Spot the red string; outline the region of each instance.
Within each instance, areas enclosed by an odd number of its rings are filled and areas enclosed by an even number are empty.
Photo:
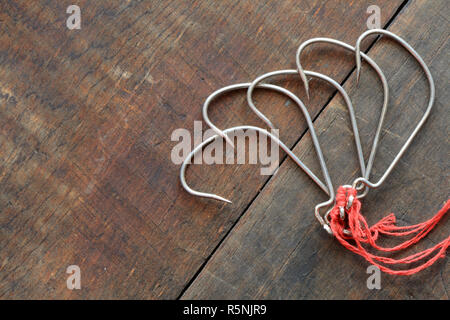
[[[361,203],[356,197],[357,191],[353,188],[341,186],[338,190],[336,197],[336,204],[330,213],[330,226],[335,236],[340,243],[348,249],[360,255],[372,264],[376,266],[386,273],[396,275],[412,275],[430,266],[437,260],[446,256],[446,251],[450,244],[450,236],[441,242],[430,248],[416,253],[401,259],[397,259],[375,255],[368,252],[362,244],[368,244],[373,248],[385,252],[393,252],[405,249],[416,243],[428,234],[434,227],[445,215],[450,208],[450,198],[440,211],[435,216],[428,220],[421,223],[409,226],[396,226],[396,217],[392,213],[382,219],[370,228],[361,212]],[[381,247],[375,242],[381,234],[398,237],[415,234],[413,237],[394,247]],[[380,264],[381,263],[390,265],[407,264],[420,261],[434,253],[437,252],[430,258],[416,267],[404,270],[395,270]],[[350,208],[346,209],[347,204],[350,196],[353,196],[354,200]],[[339,207],[344,207],[346,217],[342,220]]]

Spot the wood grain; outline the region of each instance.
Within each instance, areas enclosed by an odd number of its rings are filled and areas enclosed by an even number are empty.
[[[66,9],[72,1],[24,1],[1,1],[0,6],[0,258],[0,297],[19,299],[31,298],[60,299],[128,298],[169,299],[177,297],[258,192],[268,178],[258,175],[259,168],[250,165],[193,167],[188,173],[189,182],[205,190],[214,190],[234,200],[234,205],[228,206],[190,196],[181,187],[178,180],[179,166],[170,161],[170,152],[176,142],[170,141],[171,132],[178,128],[193,129],[193,120],[201,120],[201,103],[214,90],[224,85],[247,81],[266,71],[294,67],[294,52],[301,42],[314,36],[327,36],[351,42],[366,28],[366,9],[373,1],[301,1],[294,5],[289,1],[76,1],[81,9],[81,30],[68,30]],[[296,128],[282,131],[281,138],[290,146],[298,140],[305,128],[296,108],[281,97],[260,93],[256,99],[280,128]],[[322,71],[341,81],[353,67],[353,56],[338,50],[313,49],[303,56],[307,68]],[[238,124],[262,124],[249,110],[240,95],[233,95],[212,106],[211,118],[222,128]],[[317,114],[334,91],[320,83],[311,83],[314,97],[310,105],[312,115]],[[73,264],[79,265],[82,273],[82,289],[71,291],[66,288],[66,267]],[[377,1],[382,9],[382,24],[388,21],[402,1]],[[280,81],[303,96],[299,81]],[[311,189],[311,182],[303,180],[302,187]]]
[[[410,277],[397,277],[382,274],[381,290],[370,290],[366,287],[368,262],[348,251],[324,232],[313,216],[314,205],[327,198],[306,184],[307,177],[290,162],[285,161],[277,174],[261,192],[183,296],[184,299],[423,299],[448,299],[449,275],[448,257],[423,272]],[[395,212],[401,223],[410,224],[421,222],[435,214],[449,197],[448,128],[448,81],[449,41],[448,6],[446,1],[410,1],[402,10],[389,29],[410,43],[422,56],[430,68],[436,83],[436,101],[431,115],[409,149],[383,186],[377,190],[372,190],[363,202],[363,209],[370,223],[374,223],[390,212]],[[368,52],[386,73],[392,94],[373,175],[376,180],[383,173],[422,116],[428,99],[428,85],[421,69],[408,53],[392,41],[382,39]],[[315,122],[333,181],[336,186],[348,183],[359,174],[346,107],[339,99],[333,99]],[[375,130],[381,104],[380,85],[367,66],[363,70],[360,87],[356,89],[354,73],[344,85],[355,103],[366,154]],[[447,217],[414,251],[426,248],[448,236],[449,226]],[[305,135],[293,150],[314,165],[315,158],[309,135]],[[315,162],[315,170],[320,173],[319,166]]]

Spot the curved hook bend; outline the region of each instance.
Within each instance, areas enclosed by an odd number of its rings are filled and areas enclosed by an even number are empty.
[[[239,130],[254,130],[268,136],[280,146],[296,163],[298,165],[312,178],[326,194],[329,194],[328,188],[323,184],[317,176],[305,165],[301,161],[287,146],[274,135],[264,129],[257,127],[244,125],[230,128],[223,130],[224,134],[230,133]],[[180,180],[183,187],[187,192],[193,195],[201,197],[209,198],[226,202],[231,204],[231,201],[215,194],[201,192],[194,190],[188,186],[185,177],[185,173],[187,166],[191,160],[194,155],[205,146],[220,137],[219,135],[214,135],[204,141],[195,147],[188,155],[184,160],[181,166],[180,173]]]
[[[386,77],[379,66],[370,57],[363,53],[360,54],[376,72],[382,84],[383,90],[383,103],[377,127],[368,161],[366,167],[365,178],[369,179],[378,147],[379,140],[387,109],[389,97],[389,89]],[[315,43],[326,43],[339,46],[349,51],[356,52],[356,48],[344,42],[330,38],[312,38],[302,43],[297,50],[296,55],[296,63],[298,72],[303,81],[305,90],[309,99],[309,82],[300,61],[302,51],[308,46]],[[361,198],[367,195],[369,189],[367,187],[364,192],[360,196]]]
[[[375,183],[371,182],[367,179],[363,177],[357,178],[353,183],[353,187],[360,183],[362,183],[371,188],[377,188],[384,182],[407,149],[416,135],[423,125],[429,115],[435,99],[435,87],[433,78],[428,67],[421,57],[405,40],[391,32],[383,29],[372,29],[363,33],[358,39],[356,45],[356,52],[357,78],[358,82],[361,68],[361,59],[360,44],[364,38],[371,34],[378,34],[385,35],[395,40],[403,46],[417,61],[424,71],[428,81],[430,93],[427,108],[423,116],[405,143],[380,179]]]
[[[315,211],[315,216],[325,229],[328,227],[326,223],[319,212],[320,208],[330,205],[334,202],[334,192],[332,184],[319,142],[309,113],[306,107],[298,97],[288,90],[284,89],[285,93],[294,101],[301,110],[306,120],[312,138],[316,153],[318,157],[322,172],[329,190],[330,190],[330,197],[327,201],[316,206]],[[267,73],[255,79],[249,87],[247,93],[247,100],[250,107],[264,122],[273,128],[273,126],[268,118],[256,108],[251,97],[254,90],[259,84],[259,83],[265,79],[273,76],[282,75],[297,74],[297,70],[280,70]],[[307,71],[309,75],[317,77],[327,81],[337,88],[343,95],[351,114],[354,116],[353,109],[349,98],[344,89],[336,82],[330,78],[324,75],[310,71]],[[360,163],[362,172],[365,172],[364,160],[362,154],[361,146],[359,140],[359,136],[355,120],[353,117],[352,125],[356,133],[355,138],[360,157]]]
[[[219,89],[212,93],[206,100],[203,106],[202,113],[205,121],[215,133],[225,139],[227,139],[231,142],[229,143],[234,149],[234,144],[224,131],[215,126],[211,121],[208,116],[208,109],[210,104],[214,100],[219,96],[228,92],[241,89],[248,89],[251,85],[251,83],[240,83],[238,84],[230,85]],[[314,175],[307,166],[302,163],[289,149],[289,152],[285,150],[290,157],[309,175],[312,179],[327,195],[329,194],[328,189],[323,183],[323,182]],[[282,87],[271,84],[259,84],[255,87],[263,89],[269,89],[280,93],[285,95],[290,98],[294,101],[298,103],[302,104],[298,97],[286,89]],[[277,136],[276,140],[281,142]],[[278,143],[280,146],[282,145]]]
[[[357,151],[360,168],[362,176],[365,176],[366,169],[358,129],[353,106],[351,101],[347,93],[340,84],[331,78],[323,74],[311,71],[305,71],[306,75],[323,80],[330,84],[340,92],[343,97],[349,112],[355,143]],[[255,87],[259,85],[262,80],[275,76],[282,75],[296,75],[298,74],[297,70],[280,70],[267,73],[262,75],[254,80],[248,89],[247,94],[247,100],[250,107],[260,118],[268,124],[271,123],[256,107],[253,101],[252,96]],[[299,107],[303,110],[304,105],[299,98],[288,91],[290,97],[294,96],[293,100],[296,102]],[[312,125],[307,125],[311,129]],[[305,116],[306,117],[305,111],[303,112]]]

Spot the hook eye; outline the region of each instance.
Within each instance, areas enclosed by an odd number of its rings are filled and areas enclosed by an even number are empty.
[[[346,210],[349,210],[350,209],[352,205],[354,200],[354,196],[352,195],[350,195],[348,199],[347,205],[346,206]]]
[[[347,229],[343,229],[343,233],[349,236],[353,235],[352,234],[351,231]]]
[[[345,218],[345,211],[343,207],[339,207],[340,215],[340,217],[343,221]]]

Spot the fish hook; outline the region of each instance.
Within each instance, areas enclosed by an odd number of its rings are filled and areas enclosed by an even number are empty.
[[[226,129],[222,131],[225,134],[233,132],[239,130],[254,130],[263,134],[269,137],[279,145],[296,163],[298,165],[313,179],[326,194],[329,194],[327,187],[315,176],[313,172],[309,170],[293,152],[281,141],[277,137],[266,130],[258,127],[245,125],[243,126],[239,126]],[[189,187],[186,181],[185,177],[185,173],[187,166],[195,154],[204,147],[218,138],[222,137],[218,135],[213,135],[195,147],[187,156],[184,160],[181,166],[180,173],[180,180],[182,185],[187,192],[193,195],[206,198],[209,198],[222,201],[229,203],[233,203],[231,201],[215,194],[200,192],[196,191]]]
[[[202,111],[203,116],[204,120],[213,131],[218,135],[225,139],[230,140],[230,145],[234,146],[233,142],[229,138],[226,134],[226,130],[222,130],[217,127],[213,124],[209,118],[208,114],[208,110],[211,102],[221,95],[228,92],[237,90],[242,89],[246,89],[250,87],[251,83],[240,83],[238,84],[230,85],[219,89],[212,93],[205,101]],[[305,165],[288,149],[290,151],[285,150],[288,154],[312,179],[328,196],[329,194],[328,189],[322,181],[313,174],[309,168]],[[291,92],[286,89],[282,87],[271,84],[258,84],[257,88],[265,89],[269,89],[280,93],[285,95],[290,98],[298,104],[302,104],[298,97]],[[284,144],[277,143],[281,146],[284,146]],[[275,140],[279,140],[278,138]]]
[[[311,71],[305,71],[305,74],[325,81],[330,84],[340,92],[343,97],[348,109],[350,117],[356,147],[361,171],[361,174],[364,176],[366,170],[364,160],[356,119],[353,106],[351,101],[346,91],[342,87],[341,85],[331,78],[323,74]],[[254,80],[251,85],[248,89],[247,94],[247,100],[250,107],[257,115],[260,118],[268,125],[273,129],[274,127],[268,118],[261,112],[257,109],[253,101],[252,96],[255,87],[260,84],[263,80],[274,76],[283,75],[296,75],[298,74],[297,70],[291,69],[293,70],[280,70],[267,73],[262,75]],[[297,103],[298,107],[299,106],[304,103]]]
[[[389,89],[386,77],[379,66],[370,57],[363,53],[360,54],[376,72],[382,84],[384,97],[380,116],[373,142],[372,147],[366,167],[365,175],[362,175],[366,178],[369,179],[373,165],[378,146],[379,140],[387,109],[389,97]],[[298,72],[303,81],[306,94],[309,100],[309,81],[301,64],[300,59],[302,51],[308,46],[315,43],[326,43],[339,46],[349,51],[356,52],[356,48],[344,42],[330,38],[312,38],[302,43],[297,50],[296,55],[296,63]],[[362,198],[366,196],[370,188],[366,187],[365,191],[359,196]],[[358,186],[357,190],[361,190],[361,186]]]
[[[348,95],[341,85],[331,78],[320,73],[309,71],[303,71],[306,75],[321,79],[329,83],[339,91],[345,100],[349,113],[354,136],[355,144],[356,145],[359,163],[362,176],[365,176],[366,169],[363,156],[356,119],[351,101]],[[273,125],[267,117],[257,109],[253,102],[252,97],[253,89],[263,80],[273,76],[282,75],[298,74],[298,70],[280,70],[267,73],[254,80],[248,90],[247,95],[248,104],[257,115],[267,124],[273,128]],[[315,210],[316,218],[321,208],[329,206],[333,204],[335,200],[334,198],[330,198],[329,200],[318,205]],[[303,110],[302,103],[297,103],[307,119],[309,116],[307,109]],[[315,132],[312,125],[308,124],[314,143]],[[329,173],[325,174],[326,170],[322,169],[325,176]],[[316,147],[316,152],[321,149]],[[330,210],[324,215],[327,216]],[[332,196],[334,196],[333,192]]]
[[[360,51],[360,45],[363,39],[369,35],[374,34],[378,34],[385,35],[395,40],[403,46],[417,61],[422,68],[425,74],[429,84],[429,90],[430,90],[427,108],[423,116],[409,137],[396,156],[382,176],[377,182],[370,182],[366,177],[358,177],[353,183],[353,187],[361,183],[371,188],[377,188],[383,184],[383,183],[392,171],[409,146],[416,135],[427,119],[433,106],[435,95],[435,86],[433,78],[428,67],[421,57],[405,40],[391,32],[383,29],[372,29],[363,33],[357,40],[355,53],[357,70],[357,80],[358,82],[361,68],[361,58],[362,54]]]

